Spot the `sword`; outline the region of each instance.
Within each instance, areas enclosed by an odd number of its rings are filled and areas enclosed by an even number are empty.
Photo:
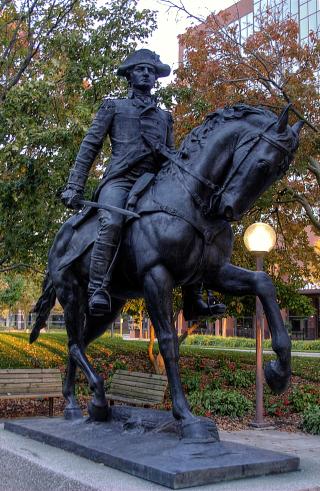
[[[140,215],[134,212],[114,206],[106,204],[103,204],[86,200],[76,197],[72,199],[72,206],[74,207],[78,207],[79,205],[84,206],[86,206],[99,209],[103,209],[116,212],[129,217],[140,218]]]

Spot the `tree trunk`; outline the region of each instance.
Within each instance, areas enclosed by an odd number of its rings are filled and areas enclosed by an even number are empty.
[[[227,336],[227,320],[226,318],[222,318],[222,337],[226,338],[225,337]]]
[[[155,333],[154,328],[152,324],[150,324],[150,338],[148,348],[148,353],[149,359],[151,363],[156,374],[163,374],[165,371],[165,367],[163,359],[161,354],[159,353],[155,358],[153,351],[154,344],[155,338]]]

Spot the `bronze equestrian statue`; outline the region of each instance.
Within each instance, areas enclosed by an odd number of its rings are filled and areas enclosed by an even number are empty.
[[[164,360],[171,393],[173,415],[181,424],[181,437],[202,439],[210,437],[206,423],[192,414],[182,388],[178,365],[179,353],[177,336],[173,323],[172,292],[175,286],[192,287],[203,283],[205,288],[235,295],[258,295],[263,305],[272,339],[272,347],[278,358],[265,366],[266,382],[275,393],[282,393],[290,381],[291,342],[282,320],[271,278],[263,272],[255,272],[234,266],[230,262],[233,245],[233,235],[230,222],[239,220],[262,193],[285,174],[297,148],[302,121],[288,126],[289,105],[279,117],[271,111],[241,104],[219,110],[208,115],[204,123],[190,132],[177,152],[171,151],[167,136],[170,132],[170,116],[148,103],[150,119],[156,114],[162,118],[157,140],[148,141],[148,121],[142,134],[134,132],[130,137],[138,139],[144,156],[137,168],[133,165],[129,172],[133,180],[145,171],[159,171],[141,194],[137,179],[126,202],[141,216],[137,219],[131,219],[124,225],[123,234],[108,291],[111,298],[111,310],[100,316],[92,315],[88,300],[88,288],[100,288],[97,283],[91,286],[90,267],[100,235],[99,229],[104,227],[104,214],[84,211],[71,217],[60,229],[49,254],[48,271],[42,295],[36,304],[37,318],[30,337],[31,343],[37,338],[47,319],[57,297],[64,310],[69,352],[67,372],[63,392],[67,402],[65,416],[70,419],[79,417],[81,413],[75,394],[75,379],[77,366],[83,371],[93,392],[93,398],[89,406],[90,417],[96,420],[106,420],[109,415],[103,380],[95,371],[85,354],[86,347],[110,327],[128,298],[144,297],[151,320],[155,328],[161,353]],[[121,107],[134,107],[134,99],[111,102],[113,118],[103,104],[97,123],[98,138],[91,140],[96,148],[100,147],[106,131],[112,131],[111,138],[115,135],[117,117],[121,118]],[[128,189],[127,184],[120,184],[121,202],[115,201],[124,208]],[[149,63],[144,63],[143,73],[148,73],[146,80],[154,80],[156,73],[144,69],[155,64],[148,57]],[[106,174],[106,182],[117,171],[115,166],[111,165]],[[122,178],[119,174],[112,189],[117,190]],[[112,119],[114,123],[104,124],[99,117]],[[109,249],[116,250],[116,240],[112,239]],[[85,181],[77,181],[80,187],[72,191],[81,191]],[[119,155],[114,147],[112,161]],[[138,118],[135,107],[130,114]],[[88,150],[91,161],[94,155]],[[106,192],[103,199],[110,199]]]
[[[173,127],[171,114],[158,107],[151,93],[157,78],[170,75],[170,67],[162,63],[158,55],[147,49],[141,49],[129,56],[117,70],[117,76],[126,77],[129,84],[129,97],[125,99],[105,99],[81,145],[73,168],[70,173],[68,183],[62,194],[62,200],[67,207],[77,208],[82,196],[90,169],[103,144],[104,139],[109,135],[112,148],[112,154],[101,183],[95,195],[95,199],[98,203],[124,208],[130,191],[140,177],[140,187],[146,185],[159,170],[167,158],[168,152],[174,149]],[[111,301],[109,290],[118,249],[120,244],[125,216],[115,211],[98,209],[98,235],[94,243],[91,258],[88,290],[89,300],[89,310],[92,315],[102,315],[111,311]],[[194,317],[224,312],[224,305],[214,305],[214,298],[208,306],[202,300],[201,285],[193,285],[184,291],[187,317]]]

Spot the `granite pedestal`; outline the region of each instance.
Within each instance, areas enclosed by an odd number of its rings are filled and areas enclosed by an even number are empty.
[[[298,457],[231,442],[219,442],[213,441],[196,443],[178,438],[176,424],[170,414],[166,412],[123,407],[113,407],[113,418],[110,422],[102,423],[89,422],[85,419],[74,421],[68,421],[61,418],[44,418],[13,420],[5,422],[5,429],[74,453],[91,460],[174,489],[178,489],[246,477],[288,472],[298,470],[299,464]],[[141,418],[138,425],[133,424],[135,417]],[[152,424],[156,419],[157,425]]]

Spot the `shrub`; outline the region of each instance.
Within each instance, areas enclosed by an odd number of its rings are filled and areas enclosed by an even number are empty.
[[[195,391],[189,395],[188,399],[192,410],[201,415],[211,413],[223,416],[228,416],[233,418],[242,416],[247,412],[253,408],[253,403],[240,393],[233,391],[228,391],[220,389],[211,390],[207,390],[201,391]]]
[[[303,419],[302,424],[303,430],[309,433],[316,435],[320,435],[320,406],[318,405],[309,405],[303,415]]]
[[[274,401],[273,399],[272,403],[269,398],[265,397],[264,405],[266,414],[279,417],[284,416],[289,413],[290,409],[290,403],[288,399],[287,398]]]
[[[292,406],[292,410],[296,412],[302,412],[307,409],[310,404],[313,405],[320,403],[320,391],[318,387],[310,385],[302,385],[295,388],[292,392],[289,397],[290,402]]]
[[[127,363],[121,360],[118,360],[118,359],[113,362],[113,366],[112,368],[113,372],[120,369],[123,370],[127,370],[128,368]]]
[[[199,372],[186,372],[181,374],[181,376],[182,382],[188,392],[193,392],[198,391],[200,387],[201,377],[201,373]]]
[[[254,384],[255,380],[255,372],[253,371],[237,369],[236,370],[224,369],[221,372],[221,378],[229,385],[235,387],[241,388],[245,388],[249,387]]]

